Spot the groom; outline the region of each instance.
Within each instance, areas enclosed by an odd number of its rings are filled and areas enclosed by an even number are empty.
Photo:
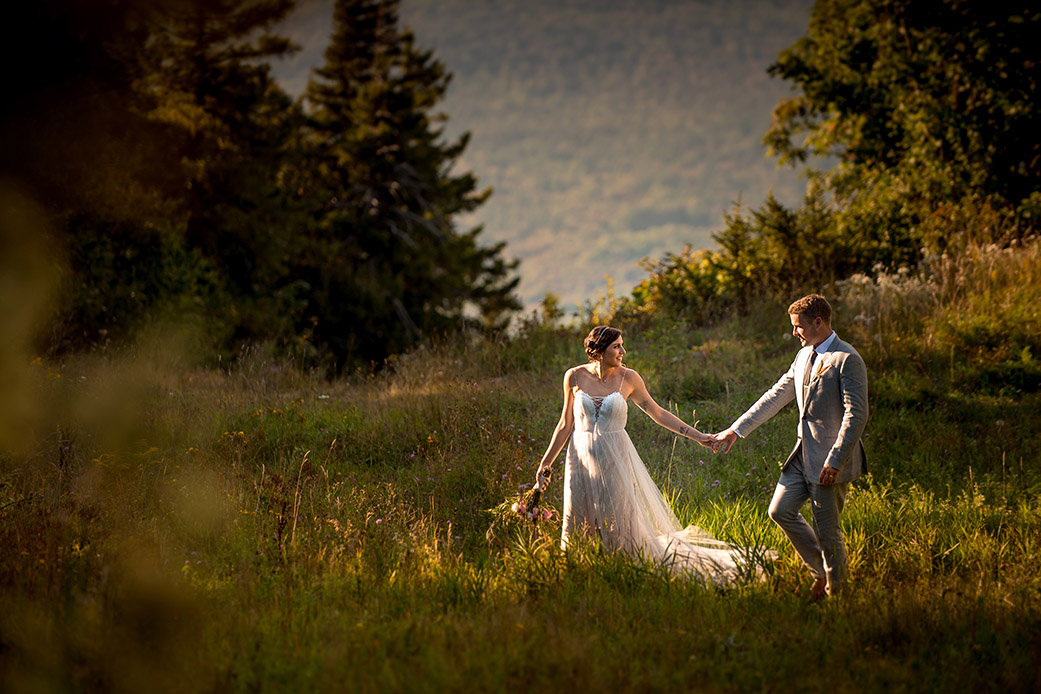
[[[795,301],[788,309],[794,334],[803,346],[788,371],[750,408],[726,430],[714,435],[724,453],[728,452],[738,437],[744,438],[794,399],[799,413],[796,444],[783,466],[769,509],[769,517],[779,525],[814,576],[811,596],[816,600],[839,591],[846,577],[846,554],[839,518],[851,482],[866,471],[866,457],[860,440],[868,418],[867,374],[864,361],[853,347],[840,339],[831,328],[831,307],[823,296],[812,294]],[[799,510],[807,500],[811,501],[813,527],[804,519]]]

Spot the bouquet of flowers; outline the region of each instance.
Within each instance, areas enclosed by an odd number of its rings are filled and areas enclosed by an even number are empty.
[[[548,506],[540,506],[543,492],[550,482],[551,472],[545,468],[534,486],[520,485],[517,494],[508,498],[495,507],[487,510],[494,516],[486,535],[488,542],[494,542],[501,532],[515,526],[524,526],[529,523],[536,533],[541,533],[540,523],[550,521],[557,516],[556,510]]]

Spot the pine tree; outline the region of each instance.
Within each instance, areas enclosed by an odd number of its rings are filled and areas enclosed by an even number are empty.
[[[10,51],[6,63],[19,65],[9,85],[9,101],[0,117],[0,176],[42,209],[54,238],[54,264],[61,269],[55,312],[40,332],[37,350],[53,353],[75,350],[131,336],[137,326],[160,310],[169,297],[194,281],[194,263],[184,254],[179,214],[166,198],[178,157],[169,148],[165,128],[145,116],[147,99],[135,88],[141,77],[141,57],[148,54],[158,18],[169,9],[167,3],[142,0],[114,0],[102,4],[71,0],[42,0],[12,6],[4,49]],[[46,55],[46,60],[24,60],[26,55]]]
[[[445,118],[432,110],[443,99],[450,77],[431,52],[418,49],[412,33],[399,27],[397,0],[337,0],[334,12],[334,31],[323,63],[308,86],[310,160],[301,181],[309,196],[322,201],[308,281],[323,290],[312,295],[310,310],[318,335],[340,362],[351,359],[379,362],[389,354],[401,352],[425,338],[453,331],[475,322],[471,315],[476,310],[488,326],[502,327],[505,317],[520,306],[512,294],[518,280],[511,274],[516,265],[501,258],[503,246],[481,247],[478,228],[462,234],[455,229],[456,216],[475,210],[491,192],[477,190],[476,178],[470,173],[454,174],[450,171],[469,143],[466,134],[454,142],[445,142],[440,124]]]
[[[292,275],[299,251],[299,224],[279,179],[290,154],[295,130],[300,127],[299,111],[271,76],[268,61],[285,55],[293,48],[287,39],[272,34],[270,29],[292,9],[292,0],[181,0],[156,20],[149,52],[144,57],[138,89],[149,105],[147,115],[164,126],[177,159],[170,196],[179,201],[186,247],[202,255],[212,267],[219,290],[212,307],[233,341],[287,338],[295,331],[294,309],[298,309],[308,288]]]

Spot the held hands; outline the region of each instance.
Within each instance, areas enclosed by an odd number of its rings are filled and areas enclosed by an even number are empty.
[[[734,443],[738,440],[738,434],[729,428],[727,429],[712,436],[712,437],[716,442],[716,449],[717,453],[721,449],[724,454],[728,453]]]
[[[720,442],[713,435],[707,434],[702,434],[699,438],[695,439],[699,444],[711,450],[714,454],[719,452]]]

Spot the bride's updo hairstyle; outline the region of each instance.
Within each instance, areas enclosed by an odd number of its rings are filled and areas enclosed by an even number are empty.
[[[600,358],[606,349],[622,335],[622,330],[608,326],[597,326],[592,329],[584,341],[585,352],[591,361],[595,361]]]

